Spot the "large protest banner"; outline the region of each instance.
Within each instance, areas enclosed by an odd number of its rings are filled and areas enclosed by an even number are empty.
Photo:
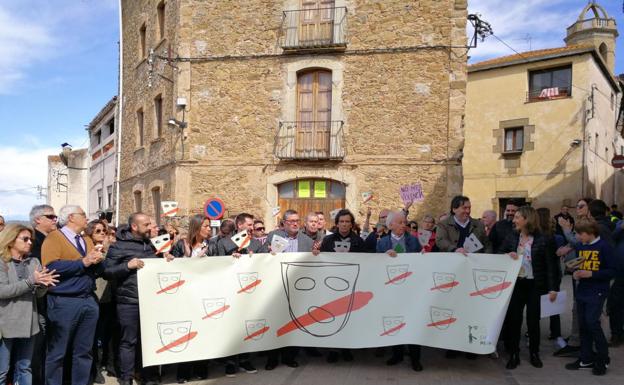
[[[262,351],[287,346],[302,346],[358,348],[406,344],[417,344],[483,354],[492,353],[521,263],[505,255],[471,254],[467,256],[455,253],[400,254],[395,259],[385,254],[353,253],[322,253],[317,256],[307,253],[287,253],[278,255],[260,254],[235,259],[230,257],[182,258],[170,262],[160,259],[145,259],[145,266],[138,274],[143,362],[145,366],[223,357],[245,352]]]

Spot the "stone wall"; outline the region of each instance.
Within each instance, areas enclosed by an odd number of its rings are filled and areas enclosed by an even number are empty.
[[[175,70],[163,60],[155,60],[151,87],[147,87],[149,63],[136,60],[138,29],[143,21],[155,18],[157,1],[142,1],[123,3],[124,19],[129,26],[124,28],[124,57],[136,58],[124,63],[124,118],[121,201],[122,214],[132,210],[132,192],[140,186],[158,183],[163,185],[163,199],[177,199],[185,212],[197,210],[209,196],[223,197],[232,215],[244,209],[266,217],[277,200],[277,184],[297,178],[324,177],[347,183],[347,207],[364,214],[365,209],[360,206],[360,192],[373,190],[379,198],[371,204],[375,207],[400,207],[399,185],[421,181],[427,200],[415,209],[417,214],[446,212],[449,198],[461,191],[462,181],[460,158],[463,142],[462,116],[464,112],[466,77],[466,50],[447,46],[465,46],[466,1],[337,0],[335,5],[348,7],[348,44],[345,51],[284,55],[279,44],[281,22],[284,9],[298,9],[298,2],[258,0],[232,1],[167,0],[167,19],[178,25],[174,31],[167,31],[175,56],[195,58],[176,62]],[[280,161],[273,153],[279,121],[292,120],[296,94],[296,70],[321,67],[332,70],[332,120],[343,120],[346,157],[337,161]],[[188,122],[183,153],[179,135],[167,129],[164,138],[153,141],[149,136],[143,149],[136,146],[136,109],[144,107],[146,133],[151,126],[153,97],[162,92],[167,113]],[[186,97],[188,104],[184,113],[174,107],[175,97]],[[169,40],[156,47],[161,52]],[[160,76],[172,78],[173,84]]]

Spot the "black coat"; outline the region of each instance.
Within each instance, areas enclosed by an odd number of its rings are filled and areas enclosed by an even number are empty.
[[[104,264],[105,269],[104,274],[104,279],[114,279],[116,282],[116,287],[114,292],[117,303],[134,304],[139,304],[138,295],[137,270],[128,268],[127,263],[134,258],[158,258],[152,245],[149,239],[139,239],[134,237],[127,226],[118,229],[116,242],[110,246]]]
[[[503,245],[507,237],[514,232],[513,222],[505,219],[503,219],[495,223],[490,232],[489,237],[492,247],[493,252],[497,254],[504,253],[502,250]]]
[[[557,291],[558,281],[558,277],[557,266],[552,256],[555,252],[555,247],[554,238],[545,236],[539,233],[535,233],[533,243],[531,247],[531,253],[534,282],[537,290],[542,293],[546,293],[550,291]],[[500,249],[501,253],[517,252],[520,237],[520,233],[514,230],[504,241]]]
[[[365,252],[364,240],[358,235],[352,231],[349,238],[343,238],[338,232],[325,236],[321,244],[320,251],[325,252],[334,252],[335,245],[334,242],[339,241],[350,239],[350,247],[349,252]]]

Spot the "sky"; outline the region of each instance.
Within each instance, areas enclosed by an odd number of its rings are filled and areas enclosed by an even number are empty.
[[[45,203],[45,196],[40,197],[36,186],[47,187],[47,156],[60,153],[60,144],[67,142],[75,148],[85,147],[88,143],[85,127],[117,91],[119,26],[118,21],[118,0],[0,0],[0,123],[0,214],[10,219],[26,219],[32,205]],[[566,28],[573,23],[588,0],[469,0],[469,13],[478,13],[491,24],[495,35],[520,52],[529,50],[562,46]],[[515,53],[492,36],[469,53],[471,63],[490,58]],[[598,0],[620,27],[624,25],[623,0]],[[624,73],[624,46],[618,37],[616,72]]]

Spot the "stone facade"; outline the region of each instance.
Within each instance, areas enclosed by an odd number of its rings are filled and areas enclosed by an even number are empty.
[[[162,200],[177,200],[184,214],[199,211],[208,197],[218,196],[226,202],[229,215],[245,210],[270,220],[272,208],[278,205],[278,184],[303,178],[325,178],[346,184],[345,206],[357,214],[366,212],[360,201],[362,192],[373,191],[377,198],[372,203],[373,208],[402,206],[398,191],[400,185],[418,182],[422,184],[426,200],[414,208],[415,216],[446,211],[450,197],[461,192],[462,184],[461,160],[466,79],[466,48],[449,48],[466,44],[466,0],[451,0],[418,2],[393,0],[336,0],[335,7],[346,7],[347,46],[285,53],[280,44],[284,11],[301,9],[299,0],[271,1],[261,0],[227,1],[165,0],[165,38],[158,37],[158,0],[122,2],[123,44],[123,94],[121,166],[121,218],[139,207],[135,201],[139,193],[142,200],[140,208],[154,214],[153,190],[157,189]],[[345,153],[336,159],[280,159],[274,150],[280,122],[297,120],[297,73],[310,68],[321,68],[331,71],[331,121],[341,121],[340,142],[332,143]],[[154,102],[156,95],[162,95],[164,124],[161,137],[156,136]],[[153,47],[155,55],[140,55],[141,27],[144,22],[146,26],[146,51]],[[143,111],[144,145],[139,145],[137,113]],[[165,124],[171,117],[188,124],[184,130]],[[185,106],[177,104],[178,98],[185,98]]]

